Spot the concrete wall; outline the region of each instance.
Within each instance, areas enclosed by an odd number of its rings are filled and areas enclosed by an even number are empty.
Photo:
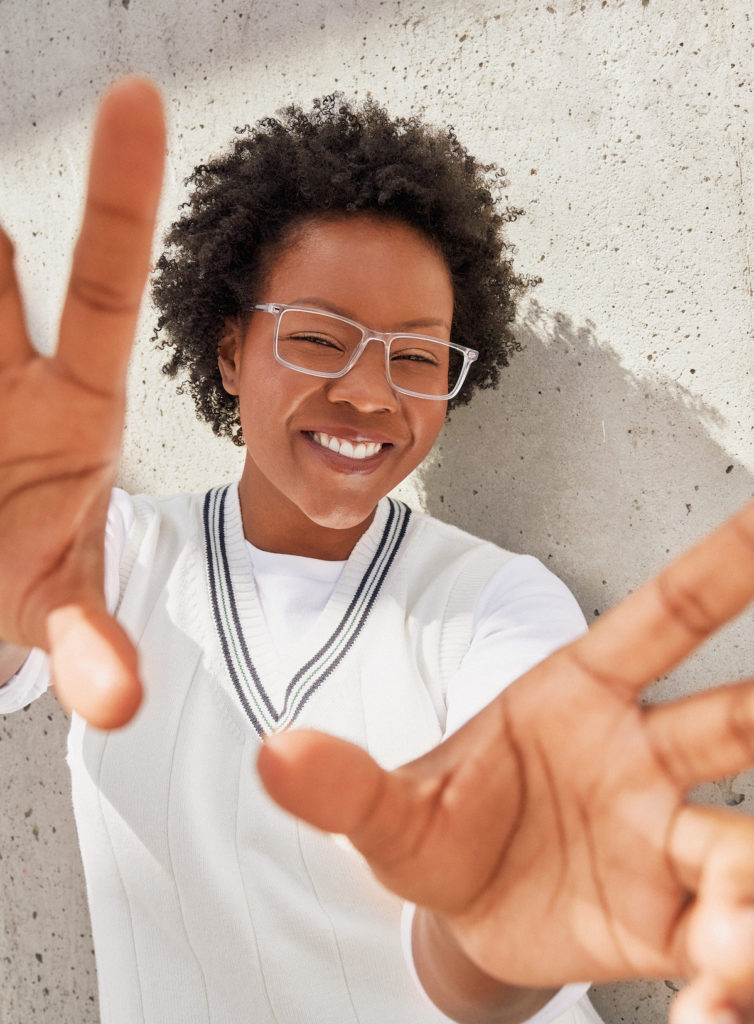
[[[568,582],[592,618],[751,495],[754,476],[752,353],[752,66],[754,39],[748,0],[466,0],[257,0],[198,0],[193,6],[174,0],[1,0],[0,5],[0,212],[18,245],[31,325],[40,347],[50,347],[82,196],[87,139],[96,97],[113,76],[134,70],[152,75],[164,89],[170,118],[170,154],[162,220],[167,225],[182,197],[182,180],[193,165],[222,148],[236,125],[336,88],[361,96],[370,91],[397,113],[421,111],[433,122],[451,123],[473,152],[507,167],[507,199],[529,213],[511,227],[519,269],[545,278],[522,309],[520,336],[525,345],[497,393],[487,393],[451,417],[433,460],[406,489],[431,512],[513,548],[535,552]],[[0,1020],[8,1024],[42,1021],[97,1021],[95,972],[63,758],[66,721],[51,697],[0,723],[2,929],[0,936]],[[157,492],[202,488],[236,473],[239,454],[193,422],[191,409],[160,376],[149,344],[150,312],[146,309],[132,371],[131,406],[121,472],[124,487]],[[752,617],[749,613],[656,690],[663,697],[752,671]],[[603,987],[594,998],[609,1024],[663,1021],[675,981]],[[752,809],[751,780],[741,778],[705,787],[707,797]]]

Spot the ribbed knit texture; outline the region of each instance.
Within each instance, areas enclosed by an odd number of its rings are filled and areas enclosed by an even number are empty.
[[[428,1024],[446,1019],[419,994],[404,961],[399,938],[401,902],[383,890],[347,843],[301,824],[275,807],[263,792],[254,767],[260,739],[230,675],[213,606],[205,544],[204,496],[164,499],[134,498],[135,520],[121,560],[120,618],[140,648],[147,699],[133,723],[118,732],[100,733],[75,718],[68,743],[74,802],[88,887],[98,966],[102,1024]],[[480,590],[510,555],[422,515],[412,515],[370,611],[347,653],[298,709],[295,725],[322,729],[359,743],[388,768],[425,753],[441,739],[445,719],[444,688],[468,645],[471,616]],[[226,580],[249,650],[274,707],[281,708],[290,683],[267,633],[246,552],[236,487],[229,488],[223,530],[228,569]],[[294,652],[302,665],[335,631],[381,545],[391,509],[386,499],[346,565],[325,611]]]

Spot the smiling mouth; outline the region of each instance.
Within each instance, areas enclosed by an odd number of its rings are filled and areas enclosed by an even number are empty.
[[[310,431],[308,435],[315,443],[339,455],[355,460],[364,460],[375,456],[386,447],[383,443],[375,442],[359,442],[355,443],[318,431],[314,432]]]

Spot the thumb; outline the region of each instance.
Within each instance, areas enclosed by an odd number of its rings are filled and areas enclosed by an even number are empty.
[[[426,840],[433,838],[434,814],[444,781],[426,769],[426,757],[390,772],[385,771],[362,749],[350,743],[318,732],[297,730],[267,737],[259,755],[258,768],[262,781],[271,797],[288,811],[320,829],[344,834],[366,859],[378,880],[402,898],[436,907],[445,899],[446,863],[442,849],[435,859],[422,848]]]
[[[122,628],[104,609],[83,605],[67,605],[56,609],[47,616],[47,628],[53,681],[58,699],[66,711],[75,711],[91,725],[101,729],[112,729],[126,724],[136,713],[142,698],[142,689],[138,672],[138,658],[134,646]]]
[[[262,781],[271,797],[286,810],[322,830],[341,833],[353,838],[364,830],[381,798],[389,777],[365,751],[350,743],[322,733],[306,730],[296,730],[266,737],[258,758],[258,768]]]

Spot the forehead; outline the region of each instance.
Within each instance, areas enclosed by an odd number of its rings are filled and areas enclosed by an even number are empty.
[[[285,303],[319,300],[372,327],[387,329],[405,322],[423,318],[445,319],[449,325],[452,317],[453,295],[451,276],[444,259],[430,240],[411,226],[392,219],[373,215],[347,215],[337,217],[315,218],[296,228],[288,242],[269,266],[264,282],[261,300]]]

